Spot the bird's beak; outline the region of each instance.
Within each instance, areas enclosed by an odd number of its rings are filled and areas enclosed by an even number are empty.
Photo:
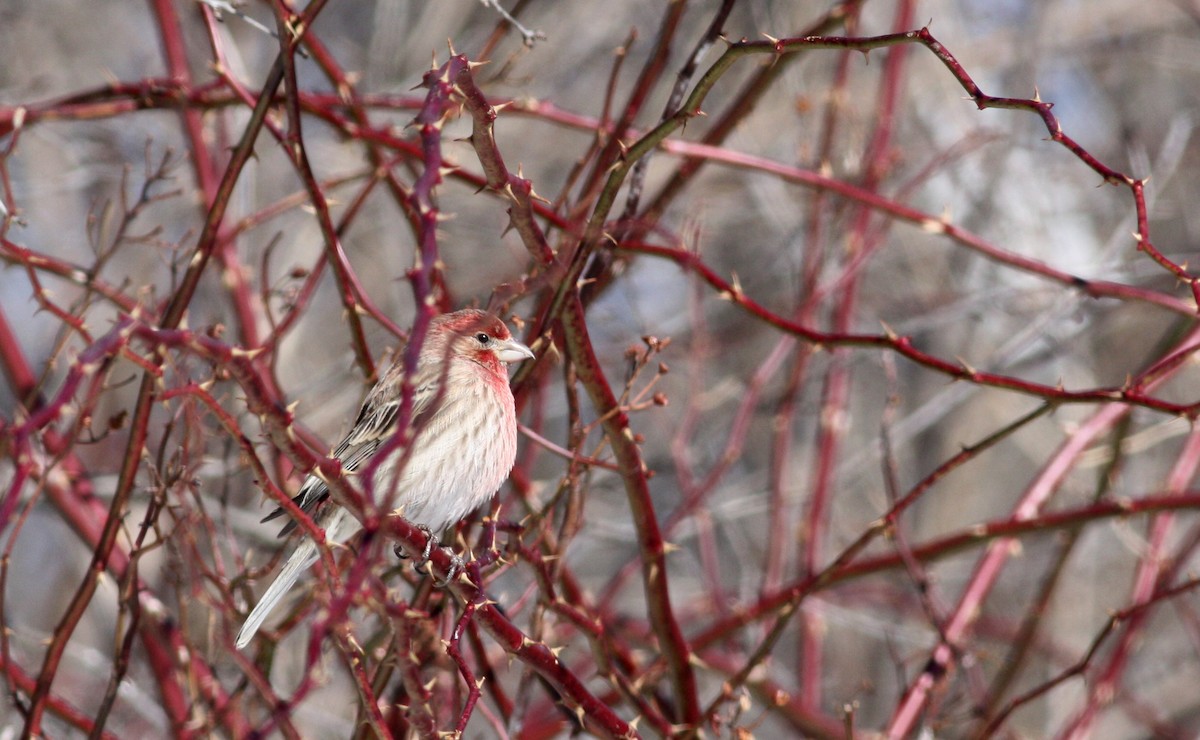
[[[534,359],[535,355],[527,346],[513,339],[507,340],[500,340],[495,343],[493,351],[498,359],[503,363],[512,363],[519,362],[525,359]]]

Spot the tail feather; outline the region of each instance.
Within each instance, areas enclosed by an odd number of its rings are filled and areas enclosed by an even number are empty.
[[[313,541],[306,538],[300,543],[284,565],[279,574],[250,613],[238,634],[236,640],[236,647],[241,650],[250,642],[266,618],[297,580],[317,559],[317,548]]]
[[[266,618],[301,575],[318,560],[319,556],[316,543],[305,535],[284,565],[279,574],[247,618],[236,638],[236,647],[240,649],[245,647],[254,636]],[[361,523],[339,505],[329,512],[328,521],[324,522],[326,541],[331,544],[344,542],[361,529]]]

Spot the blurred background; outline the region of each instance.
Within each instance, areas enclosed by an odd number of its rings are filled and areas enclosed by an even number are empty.
[[[916,44],[862,52],[828,49],[741,58],[717,81],[699,116],[650,157],[637,216],[620,222],[628,191],[623,188],[609,220],[639,234],[620,249],[601,249],[602,278],[586,304],[589,335],[613,388],[628,387],[659,525],[669,543],[671,599],[688,638],[731,625],[695,653],[701,706],[707,706],[775,624],[776,613],[736,618],[830,563],[926,476],[969,448],[857,561],[882,563],[810,593],[712,731],[774,737],[898,731],[946,736],[1193,737],[1200,727],[1200,600],[1190,591],[1155,600],[1195,568],[1195,511],[1050,522],[1018,540],[939,546],[940,538],[1016,517],[1020,502],[1049,489],[1020,519],[1194,488],[1193,427],[1182,413],[1061,398],[1045,388],[1078,391],[1119,386],[1177,350],[1179,358],[1146,390],[1168,405],[1196,402],[1194,301],[1187,285],[1137,247],[1134,198],[1050,138],[1041,116],[1026,110],[979,110],[930,50]],[[149,2],[0,1],[0,144],[6,212],[0,309],[44,396],[55,394],[87,339],[45,303],[60,307],[96,338],[135,302],[152,305],[172,295],[191,257],[207,211],[196,142],[221,169],[250,115],[223,76],[256,95],[278,51],[278,41],[227,9],[220,24],[204,21],[222,3],[168,2],[182,36],[190,95],[159,95],[150,80],[167,80],[162,12]],[[1046,100],[1063,131],[1104,166],[1146,182],[1149,238],[1167,260],[1187,269],[1200,227],[1200,153],[1194,129],[1200,106],[1200,3],[1192,0],[1025,0],[820,3],[737,0],[723,27],[729,41],[809,34],[871,36],[926,26],[988,95]],[[434,2],[330,2],[312,28],[367,105],[373,128],[411,143],[422,74],[454,50],[489,62],[474,77],[493,102],[514,101],[496,120],[497,147],[567,225],[542,221],[553,248],[571,250],[596,198],[583,189],[606,124],[621,117],[675,3],[522,1],[518,19],[545,36],[529,46],[479,1]],[[139,553],[139,574],[186,646],[252,726],[270,711],[228,650],[250,590],[260,593],[279,543],[244,453],[200,405],[180,399],[157,408],[121,543]],[[185,324],[239,346],[256,346],[295,305],[325,246],[304,186],[278,143],[264,132],[230,199],[220,250],[191,303]],[[620,476],[598,467],[572,480],[583,508],[580,530],[552,547],[536,533],[565,517],[566,460],[527,436],[515,486],[501,490],[501,519],[528,522],[524,543],[561,557],[580,600],[645,667],[661,647],[647,633],[637,530]],[[5,492],[14,506],[0,533],[6,661],[36,679],[45,645],[84,577],[93,550],[45,490],[65,468],[40,440],[38,476]],[[269,371],[318,453],[346,432],[368,385],[351,343],[338,283],[327,268],[270,354]],[[447,304],[493,306],[533,327],[544,296],[520,286],[534,264],[499,197],[451,175],[438,192]],[[380,185],[349,218],[341,242],[366,296],[400,328],[411,324],[414,234],[399,203]],[[488,573],[488,592],[517,624],[541,635],[627,721],[639,713],[592,660],[605,647],[536,605],[545,595],[521,559]],[[105,577],[68,646],[52,692],[91,717],[111,678],[128,616],[116,581]],[[141,370],[126,358],[109,367],[90,419],[60,422],[103,510],[112,494]],[[882,347],[797,341],[673,260],[638,253],[645,243],[688,251],[766,310],[832,334],[899,335],[945,363],[1037,384],[1033,393],[955,378]],[[337,223],[376,171],[364,141],[318,115],[304,115],[304,146]],[[598,425],[571,444],[571,404],[596,421],[585,393],[570,394],[556,352],[523,390],[523,423],[556,445],[611,461]],[[118,738],[181,734],[138,646],[104,728]],[[356,687],[335,660],[291,714],[303,737],[349,737],[356,731]],[[664,64],[624,140],[657,124],[677,76],[720,4],[681,3]],[[213,393],[292,492],[301,478],[271,450],[236,385],[197,357],[171,353],[164,384],[216,380]],[[301,622],[257,666],[285,698],[305,673],[306,629]],[[702,142],[728,114],[734,123],[694,177],[658,201],[685,161],[680,142]],[[532,736],[486,691],[466,736]],[[480,173],[466,115],[446,122],[443,153],[467,174]],[[337,90],[312,56],[297,59],[298,87],[344,118]],[[1153,601],[1106,637],[1078,675],[998,714],[1081,660],[1114,613]],[[210,695],[197,688],[184,700],[198,733],[235,734]],[[941,638],[954,647],[910,725],[899,718]],[[477,658],[517,697],[522,670],[484,637]],[[454,669],[441,654],[436,718],[445,730],[458,720]],[[362,323],[375,360],[391,355],[402,339],[369,315]],[[0,391],[0,414],[11,429],[28,404],[10,375]],[[411,185],[421,161],[383,143],[396,178]],[[55,275],[19,255],[14,244],[88,273]],[[799,181],[796,171],[875,194],[877,203]],[[149,547],[131,545],[152,501],[161,506]],[[45,720],[47,737],[84,733],[58,714]],[[754,105],[737,97],[763,70],[773,70]],[[648,697],[668,707],[669,684],[652,669]],[[251,1],[240,10],[274,29],[271,5]],[[647,335],[670,341],[635,374]],[[25,726],[12,698],[0,715],[6,734]],[[992,542],[1002,542],[992,575],[979,574]],[[455,614],[449,602],[433,628],[444,638]],[[720,40],[698,60],[703,73],[726,47]],[[198,139],[188,137],[183,110],[195,111]],[[14,479],[14,456],[0,464],[0,483]],[[97,279],[130,304],[84,286]],[[268,121],[288,127],[282,107]]]

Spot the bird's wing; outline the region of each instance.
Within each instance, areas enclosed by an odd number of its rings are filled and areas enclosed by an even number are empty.
[[[357,470],[394,433],[396,418],[401,404],[400,383],[384,377],[369,393],[352,428],[330,455],[341,462],[343,471],[350,472]],[[424,418],[431,413],[439,394],[440,376],[429,378],[427,373],[419,373],[417,385],[414,389],[411,422],[414,427],[424,422]],[[304,512],[312,516],[319,505],[329,498],[328,484],[318,475],[310,474],[293,500]],[[297,528],[297,521],[291,520],[283,527],[278,536],[285,536]],[[280,506],[261,520],[267,522],[283,515],[286,511]]]

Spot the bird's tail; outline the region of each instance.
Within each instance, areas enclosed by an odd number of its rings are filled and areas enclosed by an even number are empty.
[[[243,649],[255,635],[265,619],[294,584],[298,577],[312,565],[318,558],[317,548],[313,540],[305,537],[290,556],[278,575],[250,613],[238,634],[236,640],[236,648]]]
[[[287,560],[276,579],[269,587],[247,618],[236,638],[236,646],[239,650],[247,645],[261,626],[265,619],[294,584],[298,577],[318,560],[319,554],[316,543],[306,535]],[[336,506],[329,513],[328,520],[324,522],[326,542],[331,545],[343,543],[361,529],[361,523],[340,506]]]

